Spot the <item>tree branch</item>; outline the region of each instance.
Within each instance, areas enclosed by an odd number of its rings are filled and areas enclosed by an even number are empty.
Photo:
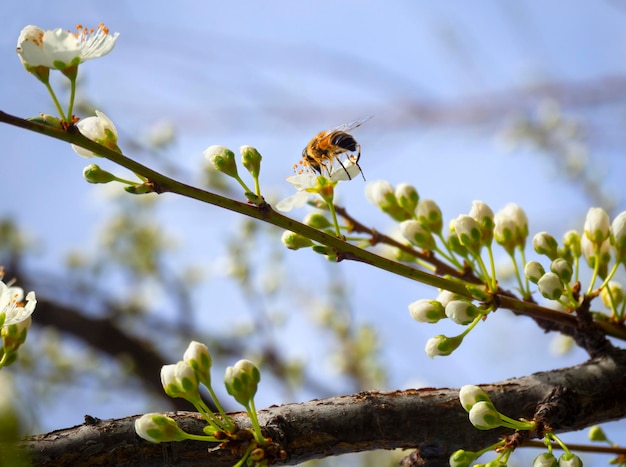
[[[458,400],[458,390],[427,388],[386,393],[366,392],[297,404],[287,404],[260,411],[259,418],[265,436],[271,437],[286,453],[286,458],[276,464],[296,464],[306,460],[353,452],[381,449],[412,448],[423,466],[446,465],[449,454],[460,448],[475,450],[494,442],[511,431],[506,429],[479,431],[472,426]],[[542,421],[557,432],[575,431],[598,423],[626,417],[626,392],[619,389],[626,386],[626,351],[620,349],[613,352],[611,356],[590,361],[574,367],[539,373],[484,386],[498,410],[514,418],[533,418],[540,408]],[[237,452],[222,449],[208,452],[209,444],[197,442],[151,444],[138,438],[134,431],[134,417],[103,421],[90,418],[84,425],[29,438],[20,443],[29,452],[36,466],[73,466],[106,464],[156,466],[166,465],[189,466],[232,466],[238,459]],[[198,414],[177,412],[169,414],[188,432],[201,433],[203,424]],[[249,427],[247,416],[240,413],[234,417],[240,427]]]

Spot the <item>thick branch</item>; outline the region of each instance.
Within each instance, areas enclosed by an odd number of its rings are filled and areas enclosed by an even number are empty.
[[[368,392],[269,408],[260,412],[259,417],[265,434],[281,445],[287,455],[283,464],[295,464],[311,459],[346,453],[379,449],[416,448],[424,465],[446,465],[449,454],[459,448],[476,449],[493,442],[511,430],[481,431],[473,428],[459,403],[457,390],[428,388],[387,393]],[[512,417],[532,418],[541,404],[543,418],[548,413],[550,418],[543,421],[559,432],[578,430],[597,423],[626,417],[626,392],[619,389],[626,386],[626,351],[617,350],[612,357],[594,360],[575,367],[539,373],[484,386],[498,410]],[[69,466],[114,464],[123,465],[231,466],[237,461],[237,454],[224,450],[207,452],[208,444],[196,442],[150,444],[138,438],[134,432],[134,416],[123,419],[93,422],[80,426],[30,438],[22,443],[38,466]],[[188,432],[201,433],[202,423],[197,414],[179,412],[172,414]],[[244,415],[238,414],[235,419],[241,427],[249,426]]]

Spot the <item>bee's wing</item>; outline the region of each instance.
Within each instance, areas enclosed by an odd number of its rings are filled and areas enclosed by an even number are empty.
[[[340,125],[337,127],[329,131],[342,131],[346,132],[354,129],[359,127],[360,126],[364,123],[370,120],[375,115],[370,115],[353,121],[352,122]]]

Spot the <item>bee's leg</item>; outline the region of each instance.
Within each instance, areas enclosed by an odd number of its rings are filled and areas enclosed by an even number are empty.
[[[361,149],[360,145],[357,144],[357,156],[355,162],[355,164],[359,170],[362,175],[364,181],[366,181],[365,177],[361,168],[358,164],[358,162],[361,156]]]
[[[351,177],[349,173],[339,158],[336,159],[339,164],[343,169],[347,175],[349,180],[351,180]],[[358,168],[358,165],[357,166]]]

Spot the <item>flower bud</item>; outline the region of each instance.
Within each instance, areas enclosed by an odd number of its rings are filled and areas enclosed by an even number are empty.
[[[571,452],[568,452],[561,455],[559,459],[559,467],[583,467],[583,464],[581,460],[578,456]]]
[[[545,273],[545,269],[543,267],[539,262],[535,261],[529,261],[526,265],[524,269],[524,273],[527,278],[532,282],[536,284],[539,280]]]
[[[493,239],[495,226],[494,219],[494,214],[491,208],[485,203],[481,201],[473,201],[469,216],[475,219],[481,228],[482,239],[482,243],[485,247],[491,245]]]
[[[415,187],[407,183],[401,183],[396,186],[395,192],[395,196],[397,200],[399,206],[405,210],[408,213],[412,215],[415,211],[419,200],[419,195]]]
[[[443,305],[436,300],[421,299],[412,303],[408,306],[411,317],[418,322],[431,323],[435,323],[446,317],[445,311]]]
[[[260,153],[255,148],[251,146],[244,145],[240,147],[240,151],[242,158],[242,165],[246,168],[253,178],[258,178],[260,172],[260,168],[262,157]]]
[[[451,292],[447,290],[442,290],[438,295],[436,299],[436,300],[442,304],[444,308],[446,307],[449,302],[453,300],[458,300],[462,297],[455,293]]]
[[[490,401],[479,401],[470,408],[469,413],[469,420],[475,427],[481,430],[489,430],[501,426],[501,417],[499,412],[498,412]]]
[[[572,266],[569,262],[562,258],[558,258],[551,262],[550,270],[556,274],[557,274],[564,284],[567,284],[572,280],[573,270]]]
[[[556,240],[553,236],[546,232],[541,232],[536,234],[533,238],[533,247],[536,252],[541,255],[545,255],[552,260],[556,259],[558,255],[558,244]]]
[[[467,249],[475,254],[479,254],[481,246],[481,242],[482,236],[480,227],[476,220],[467,215],[460,215],[455,219],[454,227],[456,234],[462,246],[466,247]]]
[[[174,419],[158,413],[150,413],[142,416],[135,420],[135,430],[138,435],[145,440],[154,443],[185,440],[188,436],[177,424]]]
[[[470,467],[475,459],[477,459],[478,455],[476,452],[470,451],[466,451],[462,449],[459,449],[452,454],[449,459],[449,463],[450,467]]]
[[[227,391],[232,396],[241,404],[245,407],[248,407],[250,402],[256,393],[258,384],[260,381],[260,373],[257,367],[251,361],[243,359],[238,361],[234,366],[226,368],[224,380]]]
[[[217,170],[231,177],[238,177],[238,172],[234,153],[229,149],[223,146],[217,145],[213,145],[206,149],[203,153],[205,157],[212,163]]]
[[[598,245],[595,245],[586,235],[581,238],[581,246],[582,254],[589,266],[589,267],[594,268],[597,261],[599,261],[600,266],[606,266],[610,262],[611,256],[611,251],[610,242],[608,241],[603,242],[599,247],[599,251],[595,252]]]
[[[418,221],[412,220],[407,220],[400,223],[400,230],[405,239],[406,239],[413,245],[426,250],[433,250],[437,246],[434,238],[430,231],[424,229]]]
[[[436,356],[445,356],[449,355],[461,345],[463,339],[461,336],[451,337],[447,337],[443,335],[438,335],[428,340],[425,347],[425,351],[428,357],[433,358]]]
[[[482,401],[486,401],[491,402],[491,401],[488,395],[483,389],[478,386],[474,385],[465,385],[460,389],[459,394],[459,399],[462,406],[468,413],[474,405],[478,402]]]
[[[398,203],[393,187],[389,182],[383,180],[367,183],[365,191],[367,199],[374,205],[379,207],[384,212],[397,221],[402,221],[410,218],[410,214],[405,211]]]
[[[116,128],[112,121],[102,112],[95,110],[96,116],[87,117],[79,121],[76,126],[82,135],[95,142],[115,152],[122,153],[117,145],[118,135]],[[99,155],[89,150],[73,144],[72,145],[73,150],[80,156],[89,158],[99,156]]]
[[[83,172],[83,176],[87,182],[95,184],[103,184],[108,183],[115,180],[117,178],[112,174],[102,169],[96,164],[90,164],[84,168]]]
[[[481,314],[479,309],[469,301],[461,300],[453,300],[448,303],[445,308],[445,315],[457,324],[464,325],[470,324],[476,317]]]
[[[591,242],[597,245],[601,245],[604,241],[608,239],[610,234],[610,222],[608,214],[601,208],[590,208],[587,214],[584,226],[584,234]]]
[[[588,438],[590,441],[597,442],[609,442],[608,437],[607,439],[606,435],[601,427],[597,425],[593,425],[595,426],[590,427],[588,434]]]
[[[558,463],[556,458],[553,454],[548,452],[544,452],[539,455],[534,459],[532,467],[557,467]]]
[[[600,295],[601,299],[605,306],[609,309],[614,310],[623,302],[624,298],[624,292],[623,288],[621,284],[615,281],[610,281],[606,286],[602,288]]]
[[[513,254],[514,249],[518,247],[523,249],[528,235],[528,221],[525,213],[517,204],[508,204],[500,211],[495,215],[494,220],[495,224],[494,235],[497,243],[501,245],[509,254]]]
[[[322,230],[332,227],[333,224],[320,212],[311,212],[305,216],[302,222],[306,225]]]
[[[626,263],[626,210],[617,215],[613,222],[611,227],[612,233],[612,242],[616,255],[616,261],[622,263]]]
[[[563,292],[563,284],[561,280],[558,275],[552,272],[548,272],[541,277],[537,283],[538,288],[541,294],[546,298],[550,300],[558,300],[561,296]]]
[[[580,234],[574,230],[570,230],[564,234],[563,239],[563,243],[566,248],[571,252],[573,258],[578,258],[582,255],[581,246],[581,241]]]
[[[290,231],[284,231],[281,237],[282,243],[288,248],[292,250],[297,250],[301,248],[307,248],[313,246],[313,242],[308,238],[294,232]]]
[[[419,200],[416,210],[416,215],[417,219],[424,228],[437,235],[441,235],[443,224],[443,218],[441,210],[435,201],[428,199]]]
[[[212,364],[212,359],[210,354],[206,345],[192,340],[188,346],[183,356],[183,361],[192,367],[195,372],[197,379],[203,384],[208,387],[210,386],[211,377],[210,375],[210,371]]]

